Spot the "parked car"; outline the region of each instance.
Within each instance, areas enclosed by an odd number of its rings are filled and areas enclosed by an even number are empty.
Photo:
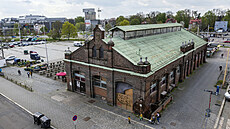
[[[74,45],[75,47],[79,47],[83,46],[83,43],[81,42],[74,41]]]
[[[7,58],[6,57],[6,61],[14,60],[16,57],[15,56],[11,56]]]
[[[230,90],[228,90],[224,95],[226,99],[226,100],[230,101]]]
[[[14,47],[14,44],[10,44],[9,47],[12,48]]]
[[[230,43],[230,41],[224,41],[224,43]]]

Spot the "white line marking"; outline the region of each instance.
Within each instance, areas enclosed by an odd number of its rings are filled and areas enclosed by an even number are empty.
[[[222,128],[224,121],[224,117],[221,117],[219,122],[219,126],[218,129],[222,129]]]

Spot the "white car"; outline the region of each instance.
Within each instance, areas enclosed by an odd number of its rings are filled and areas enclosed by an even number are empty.
[[[226,99],[226,100],[230,100],[230,90],[228,90],[224,95]]]

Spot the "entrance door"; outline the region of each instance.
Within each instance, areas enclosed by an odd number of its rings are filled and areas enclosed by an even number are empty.
[[[116,104],[117,106],[126,110],[133,111],[133,91],[132,86],[126,83],[125,83],[120,82],[116,84]]]
[[[85,82],[85,76],[80,74],[75,73],[75,91],[83,93],[86,93]]]

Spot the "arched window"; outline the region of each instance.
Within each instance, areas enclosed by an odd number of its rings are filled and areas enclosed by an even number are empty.
[[[99,50],[99,58],[104,58],[104,50],[102,46],[101,46]]]
[[[96,47],[94,46],[93,45],[92,52],[92,57],[97,57]]]

